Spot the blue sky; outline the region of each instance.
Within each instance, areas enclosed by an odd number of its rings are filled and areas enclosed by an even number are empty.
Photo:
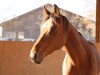
[[[0,0],[0,23],[13,18],[20,15],[32,10],[37,8],[48,3],[55,4],[57,4],[59,7],[72,12],[78,14],[82,16],[84,16],[88,18],[95,20],[95,13],[96,7],[95,9],[96,4],[96,0]],[[92,18],[89,17],[88,14],[89,13],[92,11],[94,11],[94,16],[92,16]]]

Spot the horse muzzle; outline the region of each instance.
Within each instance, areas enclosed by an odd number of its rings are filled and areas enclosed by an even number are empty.
[[[37,64],[40,64],[42,62],[43,58],[43,56],[42,55],[38,55],[35,51],[34,53],[30,53],[30,55],[31,61]]]

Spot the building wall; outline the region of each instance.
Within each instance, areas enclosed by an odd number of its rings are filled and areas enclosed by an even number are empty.
[[[36,39],[38,36],[40,32],[40,27],[38,26],[41,26],[41,23],[43,19],[43,6],[41,6],[41,7],[31,11],[15,18],[1,24],[0,25],[1,25],[3,29],[2,36],[3,34],[3,38],[8,37],[8,35],[11,40],[12,38],[11,37],[14,37],[13,39],[18,40],[20,35],[18,34],[22,33],[21,37],[22,35],[25,39],[29,38],[28,39],[32,38],[30,39]],[[95,32],[95,22],[90,20],[78,15],[68,11],[61,9],[60,10],[61,14],[62,14],[75,26],[78,31],[82,33],[82,34],[87,40],[92,41],[90,40],[94,41],[95,39],[95,34],[94,36]],[[46,5],[47,9],[53,12],[54,10],[52,5],[48,4]],[[84,23],[80,23],[83,21],[85,20],[85,21]],[[86,22],[89,22],[87,26]],[[13,32],[15,33],[13,36]],[[10,33],[11,31],[11,35]],[[15,36],[16,34],[16,37],[15,37]]]
[[[13,39],[10,37],[11,35],[12,37],[12,32],[15,32],[15,35],[18,36],[14,39],[16,40],[17,38],[17,40],[21,38],[18,38],[20,32],[23,32],[25,34],[23,35],[26,40],[26,38],[30,39],[28,38],[35,39],[39,36],[36,35],[39,35],[40,31],[39,24],[41,24],[41,22],[39,18],[41,16],[40,11],[41,8],[38,9],[35,10],[20,16],[8,21],[9,22],[5,22],[2,26],[3,30],[3,35],[4,39],[6,37],[8,37],[8,33],[9,33],[9,38]]]

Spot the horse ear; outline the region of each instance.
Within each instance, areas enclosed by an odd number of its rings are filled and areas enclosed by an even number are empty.
[[[54,14],[56,15],[60,15],[60,12],[58,7],[55,3],[54,6]]]
[[[51,13],[47,10],[45,6],[44,5],[43,12],[45,15],[46,16],[50,15]]]

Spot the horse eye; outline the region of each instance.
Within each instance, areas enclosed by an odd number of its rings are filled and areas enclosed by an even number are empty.
[[[57,30],[56,26],[55,28],[54,26],[51,30],[53,31],[51,32],[56,32]]]

